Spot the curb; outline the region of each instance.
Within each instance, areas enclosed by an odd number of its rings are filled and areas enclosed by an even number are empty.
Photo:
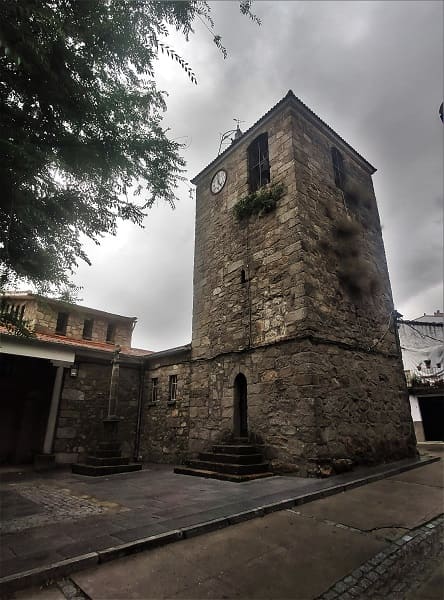
[[[24,588],[35,586],[41,584],[50,579],[55,579],[67,576],[72,573],[83,569],[87,567],[98,565],[98,552],[92,552],[54,563],[47,567],[40,567],[7,576],[0,579],[0,592],[2,595]]]
[[[439,461],[440,457],[420,458],[417,462],[387,469],[380,473],[376,473],[347,482],[338,484],[313,492],[304,493],[220,518],[136,540],[95,552],[84,554],[48,565],[13,574],[0,579],[0,594],[4,595],[25,588],[41,584],[48,580],[52,580],[62,577],[91,566],[95,566],[109,561],[154,548],[214,531],[275,512],[291,508],[352,489]]]

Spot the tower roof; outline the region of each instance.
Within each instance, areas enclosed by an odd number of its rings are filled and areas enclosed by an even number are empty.
[[[291,88],[284,97],[270,109],[246,131],[240,136],[234,139],[233,143],[212,161],[190,181],[195,185],[209,170],[213,168],[234,149],[239,142],[247,137],[250,137],[252,133],[272,116],[287,105],[291,105],[316,124],[326,130],[331,135],[338,140],[354,154],[355,156],[371,174],[376,173],[376,168],[372,165],[326,123],[298,98],[295,95]]]

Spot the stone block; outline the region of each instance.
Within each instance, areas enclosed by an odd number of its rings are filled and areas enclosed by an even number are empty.
[[[56,433],[57,438],[60,439],[70,439],[75,438],[77,434],[77,430],[73,427],[58,427]]]
[[[84,392],[81,390],[76,389],[64,388],[62,392],[62,399],[66,400],[79,401],[83,401],[85,396]]]

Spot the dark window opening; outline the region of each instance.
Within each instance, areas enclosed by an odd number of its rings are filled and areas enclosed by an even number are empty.
[[[175,402],[177,397],[177,375],[170,375],[169,378],[169,402]]]
[[[55,332],[62,335],[66,335],[67,326],[68,320],[68,313],[63,312],[59,312],[58,314]]]
[[[107,327],[106,340],[106,342],[113,343],[114,343],[115,335],[115,324],[111,323],[109,323]]]
[[[94,320],[92,319],[85,319],[84,322],[83,332],[82,337],[85,339],[92,339],[92,335]]]
[[[254,192],[270,182],[270,170],[268,144],[268,133],[263,133],[256,138],[248,147],[247,151],[248,161],[248,180],[250,192]]]
[[[246,281],[246,273],[244,269],[241,269],[241,282],[243,285]]]
[[[428,369],[432,368],[431,367],[431,361],[429,358],[428,360],[424,360],[425,367]]]
[[[336,186],[343,190],[345,189],[345,184],[346,178],[344,166],[344,161],[342,155],[338,149],[332,146],[331,150],[332,160],[333,164],[334,178]]]
[[[157,403],[158,401],[158,378],[152,378],[151,381],[151,403]]]

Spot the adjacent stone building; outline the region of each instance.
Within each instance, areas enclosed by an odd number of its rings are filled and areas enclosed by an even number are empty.
[[[137,429],[141,382],[143,377],[141,358],[150,352],[131,348],[131,338],[136,319],[63,302],[29,293],[13,293],[2,296],[1,310],[21,318],[33,335],[29,337],[12,336],[6,329],[0,327],[0,463],[27,463],[42,455],[53,455],[57,463],[71,463],[83,458],[95,445],[102,432],[102,420],[106,413],[111,371],[111,361],[117,344],[121,346],[121,373],[119,391],[119,414],[123,417],[121,431],[124,451],[132,456],[135,450],[134,446]]]
[[[415,442],[377,207],[371,177],[375,169],[290,92],[245,133],[238,132],[232,144],[195,177],[196,199],[193,329],[191,345],[156,353],[127,353],[128,369],[119,385],[123,412],[122,441],[132,448],[135,459],[176,463],[231,436],[247,437],[262,446],[275,471],[317,475],[333,472],[336,465],[389,461],[415,454]],[[110,373],[109,362],[100,375],[91,363],[79,366],[79,377],[67,380],[60,405],[71,414],[59,414],[58,428],[68,428],[84,409],[89,417],[70,430],[76,445],[57,446],[66,456],[89,451],[99,422]],[[66,337],[79,335],[87,327],[84,315],[82,321],[73,317],[66,325]],[[102,342],[106,325],[98,317],[90,332]],[[116,326],[113,342],[129,346],[125,333]],[[49,328],[58,327],[55,312],[48,323]]]

